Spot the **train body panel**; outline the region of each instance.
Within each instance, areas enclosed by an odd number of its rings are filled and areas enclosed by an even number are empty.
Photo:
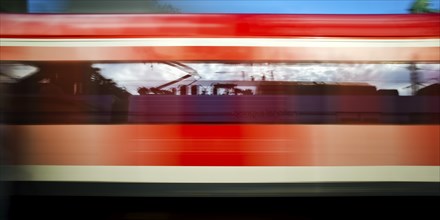
[[[70,194],[65,189],[73,187],[79,195],[164,196],[186,196],[199,195],[232,196],[234,191],[241,196],[268,195],[334,195],[358,194],[394,195],[439,195],[440,169],[440,119],[438,83],[417,91],[422,84],[415,73],[411,75],[413,96],[399,96],[397,90],[383,90],[367,84],[349,84],[343,74],[337,83],[302,83],[271,80],[269,75],[235,82],[222,79],[210,84],[213,93],[203,93],[200,75],[188,68],[192,62],[201,62],[208,66],[214,62],[252,65],[256,63],[285,64],[341,64],[422,64],[434,66],[440,62],[440,15],[157,15],[33,15],[1,14],[1,37],[0,54],[4,79],[1,98],[6,101],[1,110],[5,144],[2,150],[10,156],[2,161],[5,180],[18,182],[19,194]],[[90,72],[95,64],[126,64],[139,62],[148,64],[170,62],[188,75],[173,78],[161,86],[146,86],[136,94],[95,72]],[[23,68],[27,65],[36,67],[36,74],[19,78],[7,73],[6,68]],[[44,94],[35,87],[57,82],[65,94]],[[155,194],[153,190],[166,191],[154,184],[167,184],[176,191]],[[95,193],[88,189],[100,184],[107,186]],[[188,188],[186,184],[195,184],[201,189]],[[125,191],[130,186],[143,192]],[[285,71],[282,76],[286,78],[294,72]],[[239,184],[257,184],[248,188]],[[238,89],[240,82],[244,89]]]

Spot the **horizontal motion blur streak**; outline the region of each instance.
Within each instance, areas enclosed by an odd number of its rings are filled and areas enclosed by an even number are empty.
[[[325,166],[267,167],[214,167],[192,166],[184,167],[178,166],[85,166],[27,165],[29,166],[20,166],[4,167],[6,171],[15,175],[9,176],[7,180],[20,181],[78,181],[101,182],[136,182],[155,183],[159,182],[174,183],[290,183],[335,182],[354,182],[358,181],[367,182],[436,182],[440,181],[440,166]],[[23,176],[19,175],[24,172]]]

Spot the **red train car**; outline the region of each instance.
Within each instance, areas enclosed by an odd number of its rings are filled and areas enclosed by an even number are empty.
[[[440,170],[439,83],[423,81],[426,77],[438,74],[440,58],[440,18],[439,14],[429,15],[207,15],[190,14],[168,15],[35,15],[1,14],[1,59],[4,143],[3,151],[10,155],[3,160],[4,180],[16,182],[17,194],[72,195],[175,196],[326,195],[439,195]],[[404,73],[405,85],[385,86],[386,82],[375,84],[376,76],[401,78]],[[401,94],[405,86],[409,86],[407,95]],[[364,77],[376,70],[374,77]]]

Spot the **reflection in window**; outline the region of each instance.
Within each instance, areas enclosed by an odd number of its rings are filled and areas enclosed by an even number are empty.
[[[25,78],[34,74],[38,71],[38,68],[34,66],[30,65],[23,64],[17,63],[2,63],[0,66],[0,82],[3,83],[13,83]]]
[[[192,62],[165,62],[126,63],[54,62],[2,63],[0,67],[3,93],[2,99],[7,100],[2,111],[2,122],[8,123],[41,124],[64,123],[210,123],[280,123],[321,124],[358,123],[411,124],[438,124],[440,119],[440,85],[439,81],[440,65],[431,63],[259,63]]]
[[[385,94],[387,89],[389,94],[394,93],[401,95],[413,95],[421,88],[439,82],[439,64],[429,64],[423,63],[415,65],[406,63],[388,64],[360,63],[362,64],[325,63],[213,63],[186,63],[185,65],[197,72],[198,77],[181,78],[189,74],[189,72],[165,63],[142,63],[94,64],[93,66],[101,69],[101,74],[105,77],[113,80],[118,85],[127,89],[130,94],[137,95],[140,89],[142,94],[167,94],[171,91],[176,90],[178,96],[180,87],[192,85],[199,86],[197,94],[211,95],[216,94],[234,94],[233,89],[222,88],[221,84],[232,84],[241,90],[252,90],[253,94],[259,94],[256,85],[265,86],[276,85],[289,87],[310,85],[311,87],[339,85],[354,86],[373,86]],[[155,93],[150,89],[159,88],[165,91]],[[214,91],[214,84],[218,84],[219,92]],[[171,84],[166,84],[180,78],[181,80]]]

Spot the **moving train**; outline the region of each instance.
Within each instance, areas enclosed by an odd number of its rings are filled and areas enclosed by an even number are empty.
[[[440,195],[440,105],[439,82],[423,84],[417,76],[418,65],[438,66],[440,62],[440,15],[224,15],[190,14],[146,15],[93,15],[1,14],[1,119],[4,139],[2,165],[3,180],[14,182],[14,194],[23,195],[140,196],[203,196],[392,195]],[[338,81],[297,80],[289,76],[298,73],[290,70],[301,65],[310,65],[324,69],[329,65],[403,65],[409,67],[411,95],[402,95],[397,88],[381,88],[368,82],[353,82],[343,77]],[[273,71],[250,77],[243,71],[220,77],[214,74],[212,66],[240,68],[265,64],[279,68],[275,77]]]

